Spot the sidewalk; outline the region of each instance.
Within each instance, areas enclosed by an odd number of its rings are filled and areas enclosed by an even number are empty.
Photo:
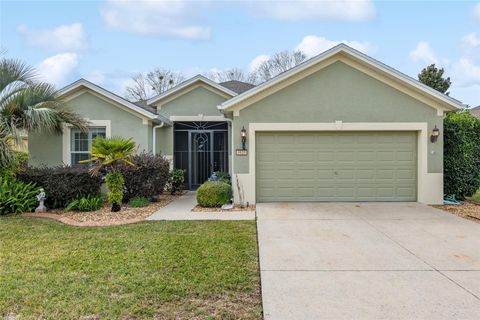
[[[195,192],[190,191],[166,206],[160,209],[147,218],[145,220],[255,220],[255,211],[236,211],[214,212],[192,212],[191,209],[197,205]]]

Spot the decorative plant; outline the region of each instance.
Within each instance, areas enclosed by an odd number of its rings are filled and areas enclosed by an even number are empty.
[[[185,170],[181,169],[173,169],[170,173],[169,178],[167,184],[167,190],[172,194],[174,194],[183,190],[184,186],[184,180]]]
[[[124,186],[124,178],[118,167],[122,165],[135,166],[131,161],[136,145],[132,138],[127,139],[120,137],[103,138],[99,136],[92,142],[91,158],[80,163],[85,163],[89,162],[94,163],[90,169],[91,175],[98,175],[101,170],[105,170],[107,173],[105,181],[109,189],[108,198],[109,201],[112,206],[112,212],[120,211],[123,198]]]
[[[225,204],[229,202],[232,196],[232,190],[231,186],[227,183],[219,181],[208,181],[203,184],[197,189],[197,201],[200,206],[207,207],[220,207]]]
[[[71,201],[65,208],[65,211],[70,211],[74,210],[79,211],[94,211],[99,209],[103,206],[104,198],[102,194],[94,194],[96,195],[91,195],[80,197]]]
[[[32,183],[27,183],[6,177],[0,177],[0,215],[12,213],[32,212],[37,203],[36,196],[38,192],[38,188]]]
[[[147,206],[150,202],[148,198],[144,197],[135,197],[131,199],[130,200],[128,203],[129,207],[133,207],[135,208],[139,207],[143,207]]]

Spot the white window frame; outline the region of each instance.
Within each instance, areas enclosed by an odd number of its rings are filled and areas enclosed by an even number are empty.
[[[72,126],[65,123],[64,127],[62,139],[62,162],[66,165],[71,165],[71,130]],[[96,120],[84,119],[89,122],[89,127],[105,127],[105,133],[107,138],[111,137],[111,120]]]

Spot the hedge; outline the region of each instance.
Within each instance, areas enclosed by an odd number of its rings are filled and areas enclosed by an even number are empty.
[[[22,181],[35,183],[39,187],[44,188],[47,197],[45,202],[47,207],[54,208],[64,207],[73,200],[81,196],[86,196],[100,193],[100,189],[102,182],[102,177],[98,176],[93,176],[88,172],[88,168],[84,167],[58,166],[56,167],[28,167],[17,173],[17,178]]]
[[[472,195],[477,191],[480,186],[480,119],[474,117],[467,111],[453,112],[448,114],[444,121],[444,193],[447,195],[455,195],[459,200]]]
[[[220,207],[225,204],[229,202],[232,197],[232,191],[231,186],[227,183],[219,181],[208,181],[203,184],[197,189],[197,201],[200,206],[207,207]]]
[[[123,201],[126,202],[135,197],[153,198],[163,193],[169,174],[169,161],[160,155],[154,155],[150,153],[142,153],[133,156],[131,162],[135,164],[133,167],[124,165],[119,168],[125,180],[125,188]]]

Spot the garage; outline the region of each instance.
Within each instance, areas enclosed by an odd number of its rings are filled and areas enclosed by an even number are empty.
[[[255,168],[256,174],[256,202],[305,201],[417,201],[417,132],[413,131],[337,132],[333,131],[317,132],[256,132]]]

